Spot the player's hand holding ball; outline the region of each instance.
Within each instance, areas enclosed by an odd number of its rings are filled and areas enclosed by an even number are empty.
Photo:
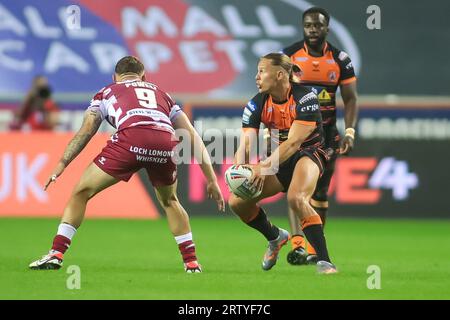
[[[261,166],[262,165],[259,164],[255,165],[251,165],[247,166],[252,170],[252,175],[249,181],[251,187],[255,190],[258,195],[260,195],[262,191],[265,179],[265,175],[261,175]]]
[[[225,173],[225,180],[228,187],[231,192],[238,197],[244,199],[252,199],[258,197],[262,191],[262,187],[264,183],[264,176],[261,176],[260,167],[257,165],[232,165]]]

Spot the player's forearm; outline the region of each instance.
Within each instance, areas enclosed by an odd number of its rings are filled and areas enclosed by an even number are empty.
[[[246,149],[244,144],[241,144],[235,154],[234,164],[240,164],[238,165],[245,164],[246,164],[246,159],[250,158],[249,157],[249,151],[247,147]]]
[[[208,182],[212,182],[217,181],[217,178],[211,163],[208,163],[204,162],[200,164],[201,168],[202,171]]]
[[[84,148],[97,131],[102,121],[100,114],[94,110],[90,110],[86,112],[83,123],[80,129],[68,144],[60,161],[62,163],[67,167],[78,155]]]
[[[82,133],[78,132],[72,139],[67,146],[62,157],[60,160],[61,164],[62,163],[67,167],[78,155],[85,147],[90,140],[92,138],[93,134],[89,132],[87,133]]]
[[[237,152],[235,154],[234,164],[249,164],[253,160],[256,155],[255,151],[257,150],[255,147],[257,144],[258,139],[257,134],[258,134],[258,130],[251,128],[243,128],[241,135]]]
[[[284,142],[277,148],[273,152],[270,157],[269,157],[261,163],[262,167],[274,169],[278,169],[279,166],[290,158],[298,149],[302,142],[297,140],[289,140],[289,139]]]
[[[344,107],[344,112],[345,128],[355,128],[357,120],[358,114],[357,98],[356,97],[352,97],[347,99],[344,101],[345,109]]]
[[[201,169],[208,182],[216,181],[217,180],[212,164],[210,157],[202,141],[203,148],[202,157],[202,162],[200,162]]]
[[[200,165],[202,171],[208,182],[216,181],[217,179],[213,168],[211,159],[205,146],[203,141],[196,131],[192,127],[191,134],[191,141],[193,141],[194,155],[197,161]]]

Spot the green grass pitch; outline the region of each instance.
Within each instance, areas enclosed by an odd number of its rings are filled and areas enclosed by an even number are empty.
[[[340,274],[327,276],[317,275],[313,266],[291,266],[285,261],[289,246],[283,248],[277,265],[267,273],[261,269],[260,262],[266,246],[264,238],[254,230],[246,226],[236,218],[206,218],[194,217],[191,221],[199,259],[204,269],[203,274],[185,274],[175,242],[168,229],[165,218],[156,221],[104,220],[86,220],[75,237],[72,246],[66,255],[63,269],[56,271],[29,271],[27,265],[48,250],[58,223],[57,219],[0,219],[0,299],[215,299],[273,299],[277,300],[300,299],[450,299],[450,221],[404,220],[380,220],[330,219],[326,232],[331,257],[340,270]],[[71,275],[66,272],[71,265],[78,265],[81,271],[81,288],[69,290],[65,284]],[[368,289],[367,281],[371,274],[366,273],[369,265],[378,265],[381,271],[381,289]],[[272,219],[277,225],[287,228],[287,219]]]

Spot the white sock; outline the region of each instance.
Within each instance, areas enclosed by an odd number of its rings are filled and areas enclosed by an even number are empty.
[[[177,236],[174,237],[177,244],[180,244],[193,239],[192,234],[191,232],[188,233],[183,235]]]
[[[57,235],[61,235],[71,240],[75,234],[77,230],[76,228],[69,224],[65,223],[61,223],[58,228]]]

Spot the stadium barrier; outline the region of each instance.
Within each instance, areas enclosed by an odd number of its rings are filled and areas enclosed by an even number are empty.
[[[99,134],[95,136],[80,156],[74,160],[56,182],[49,187],[47,191],[42,190],[44,183],[63,153],[65,147],[73,136],[73,133],[37,133],[0,133],[1,146],[0,151],[0,216],[52,217],[61,215],[72,191],[83,171],[101,150],[109,136],[108,134]],[[86,217],[149,218],[158,218],[159,212],[138,176],[134,176],[127,184],[120,182],[107,190],[99,194],[89,202],[86,213]]]

